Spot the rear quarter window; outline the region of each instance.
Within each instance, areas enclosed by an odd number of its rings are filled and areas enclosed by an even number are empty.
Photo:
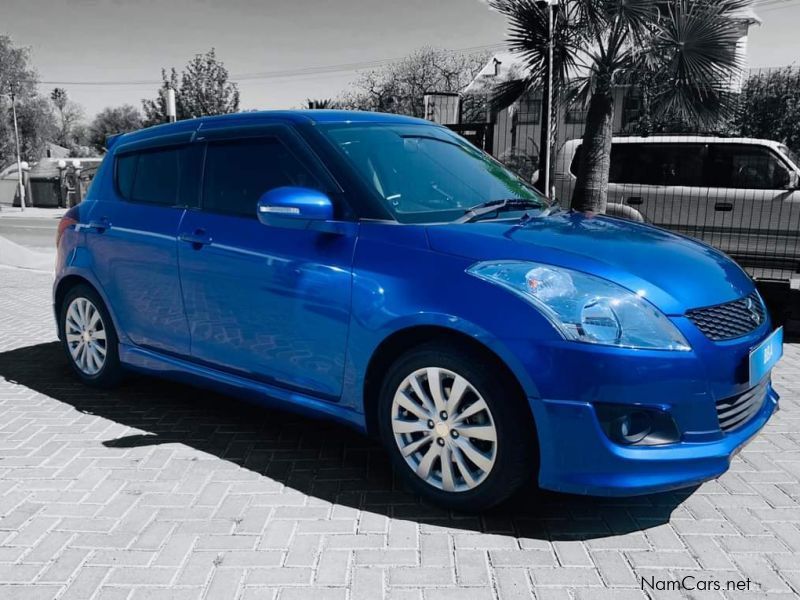
[[[116,181],[119,194],[124,198],[130,198],[132,188],[133,184],[138,156],[137,154],[129,154],[120,156],[116,160]]]
[[[118,156],[116,160],[116,177],[117,191],[124,199],[134,202],[171,206],[178,204],[179,183],[180,179],[182,148],[168,148],[129,153]]]

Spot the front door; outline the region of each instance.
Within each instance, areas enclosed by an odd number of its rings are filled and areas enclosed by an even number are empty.
[[[311,187],[328,192],[336,200],[335,185],[317,165],[315,157],[288,128],[273,126],[239,137],[229,131],[203,132],[206,154],[201,209],[188,211],[180,227],[179,256],[184,303],[191,331],[192,355],[198,362],[335,400],[341,394],[350,309],[352,275],[351,266],[355,242],[355,224],[338,234],[263,226],[257,219],[256,202],[267,190],[287,185]]]
[[[733,256],[756,277],[787,279],[793,276],[800,261],[800,192],[790,188],[792,170],[778,153],[764,145],[739,143],[717,143],[712,145],[707,172],[714,205],[729,212],[731,221],[728,230],[716,230],[713,238],[706,240]]]

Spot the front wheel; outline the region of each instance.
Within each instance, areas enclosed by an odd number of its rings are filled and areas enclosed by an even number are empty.
[[[478,353],[462,351],[441,343],[427,344],[404,355],[390,368],[381,391],[379,412],[381,436],[397,470],[416,492],[441,505],[459,510],[476,511],[490,507],[504,500],[526,481],[535,476],[533,455],[535,443],[530,414],[524,407],[524,399],[507,374]]]

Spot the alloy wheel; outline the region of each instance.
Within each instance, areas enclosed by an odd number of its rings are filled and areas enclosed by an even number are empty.
[[[474,386],[464,377],[452,371],[435,366],[415,370],[401,382],[394,394],[391,412],[391,427],[397,447],[408,465],[423,481],[445,492],[461,492],[473,489],[480,485],[491,473],[497,454],[497,430],[489,406]]]
[[[100,372],[105,364],[107,352],[107,342],[106,329],[101,314],[95,305],[88,299],[84,297],[76,297],[69,305],[66,312],[64,330],[67,344],[72,360],[79,370],[86,375],[93,376]]]

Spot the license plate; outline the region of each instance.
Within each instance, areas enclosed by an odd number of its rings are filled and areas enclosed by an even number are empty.
[[[771,370],[781,357],[783,353],[783,328],[781,326],[749,353],[749,380],[750,386],[754,386],[760,382]]]

